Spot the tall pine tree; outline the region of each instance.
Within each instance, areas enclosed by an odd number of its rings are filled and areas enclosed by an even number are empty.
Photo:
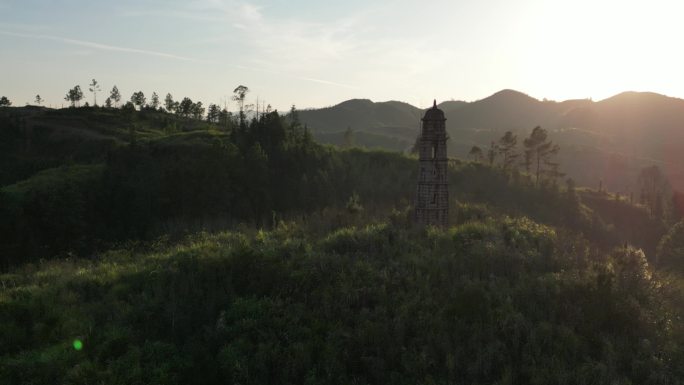
[[[549,140],[547,131],[539,126],[534,128],[529,137],[524,140],[525,154],[525,167],[528,172],[531,172],[535,179],[535,186],[539,186],[540,181],[547,179],[554,183],[556,178],[563,175],[558,170],[559,163],[553,162],[553,158],[559,151],[560,147]]]

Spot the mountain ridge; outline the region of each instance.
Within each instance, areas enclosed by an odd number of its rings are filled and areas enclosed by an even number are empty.
[[[538,99],[523,92],[512,89],[503,89],[488,96],[468,102],[464,100],[456,100],[452,99],[448,100],[438,101],[437,105],[439,109],[446,104],[454,103],[460,105],[464,105],[510,97],[514,97],[540,103],[563,105],[578,103],[587,103],[592,104],[601,103],[630,98],[643,97],[649,97],[664,100],[672,100],[684,102],[684,98],[672,96],[650,91],[624,91],[616,94],[596,101],[590,98],[575,98],[560,100],[556,100]],[[361,103],[366,105],[391,104],[405,105],[423,111],[433,107],[431,106],[423,108],[404,101],[393,99],[381,101],[375,101],[369,98],[351,98],[330,106],[320,107],[310,107],[300,111],[303,112],[326,110],[348,105],[354,103]]]
[[[598,101],[587,99],[571,99],[560,101],[540,100],[516,90],[504,89],[482,99],[469,102],[461,101],[443,101],[438,104],[447,117],[447,130],[451,139],[449,145],[449,155],[465,158],[473,146],[486,148],[509,130],[519,135],[519,143],[537,125],[548,130],[551,138],[561,146],[560,158],[569,175],[584,185],[598,185],[600,181],[612,184],[616,190],[626,191],[632,188],[639,170],[653,164],[643,159],[661,162],[673,185],[684,190],[684,167],[671,165],[684,164],[684,155],[677,149],[684,148],[684,99],[651,92],[626,91]],[[337,145],[345,145],[343,131],[350,129],[357,134],[354,145],[398,151],[410,149],[419,132],[420,120],[425,110],[404,102],[374,102],[369,99],[352,99],[324,109],[302,111],[299,118],[310,127],[319,141]],[[596,163],[593,168],[586,165],[592,162]],[[620,159],[616,167],[614,159]]]

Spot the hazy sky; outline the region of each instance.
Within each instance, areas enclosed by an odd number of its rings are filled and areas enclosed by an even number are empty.
[[[206,103],[222,103],[240,83],[250,87],[249,99],[259,98],[282,110],[295,103],[300,108],[329,106],[350,98],[369,98],[375,101],[402,100],[425,108],[434,99],[478,100],[504,88],[516,89],[539,99],[604,98],[625,90],[652,91],[684,98],[683,6],[676,1],[583,0],[549,1],[536,0],[418,1],[384,0],[307,1],[303,0],[114,0],[0,0],[0,95],[7,95],[17,106],[32,101],[38,92],[49,104],[61,105],[67,89],[79,83],[85,91],[92,77],[100,81],[105,95],[115,83],[126,99],[136,90],[163,95],[170,91],[176,98],[187,96]]]

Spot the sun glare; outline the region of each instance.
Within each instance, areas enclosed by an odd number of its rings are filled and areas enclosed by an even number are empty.
[[[582,0],[573,2],[565,2],[564,5],[545,3],[536,8],[536,15],[528,32],[529,44],[525,44],[527,54],[521,60],[526,62],[524,73],[525,81],[541,92],[554,89],[557,94],[549,95],[559,99],[583,97],[604,98],[626,90],[657,90],[678,94],[684,93],[684,83],[673,76],[684,63],[684,54],[677,47],[682,28],[677,19],[682,13],[684,6],[675,2],[598,1]]]

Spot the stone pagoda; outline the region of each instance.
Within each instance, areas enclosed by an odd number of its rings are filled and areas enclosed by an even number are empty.
[[[446,227],[448,223],[448,183],[447,176],[448,166],[445,123],[446,119],[442,110],[438,109],[435,100],[432,108],[427,110],[422,120],[422,128],[419,140],[419,172],[415,202],[415,223],[425,226],[431,225],[441,227]]]

